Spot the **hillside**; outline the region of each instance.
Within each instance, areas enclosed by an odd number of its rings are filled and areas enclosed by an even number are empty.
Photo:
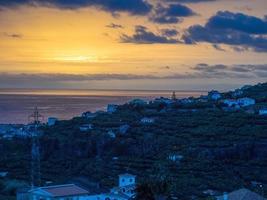
[[[49,181],[56,183],[64,183],[82,177],[95,182],[99,182],[102,187],[109,187],[115,184],[118,174],[126,171],[137,175],[139,183],[147,183],[153,185],[153,183],[167,183],[167,188],[154,187],[154,193],[171,195],[186,199],[205,199],[210,196],[203,191],[211,190],[220,193],[245,187],[258,192],[263,193],[258,185],[262,183],[264,192],[267,193],[267,116],[247,112],[247,110],[256,109],[267,105],[267,83],[254,86],[243,88],[239,98],[246,97],[253,98],[257,101],[255,105],[236,110],[225,111],[220,102],[207,99],[206,101],[194,100],[190,103],[185,104],[178,101],[170,104],[160,103],[155,101],[148,104],[135,104],[129,103],[119,106],[114,113],[102,112],[91,118],[81,117],[66,121],[58,121],[54,127],[42,126],[43,135],[40,139],[41,149],[41,174],[42,182]],[[5,182],[15,179],[29,184],[30,178],[30,139],[16,139],[9,141],[0,139],[0,147],[2,154],[0,158],[0,171],[9,171],[9,177],[1,180],[0,190],[6,195],[13,195],[14,191],[6,189]],[[91,124],[93,128],[87,131],[81,131],[79,127],[85,124]],[[233,92],[226,92],[221,95],[226,98],[231,98]],[[145,117],[154,120],[150,123],[145,123],[140,120]]]

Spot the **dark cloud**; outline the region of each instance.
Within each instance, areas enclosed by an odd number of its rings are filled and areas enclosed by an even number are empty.
[[[267,22],[265,19],[261,19],[253,16],[249,16],[241,13],[234,13],[227,11],[219,11],[215,16],[211,17],[206,25],[206,27],[207,27],[211,29],[220,29],[224,30],[226,29],[230,30],[234,30],[251,34],[266,34],[267,32]]]
[[[135,33],[131,36],[124,34],[120,37],[122,43],[127,43],[146,44],[153,44],[157,43],[168,44],[174,44],[179,43],[179,40],[175,39],[171,37],[165,36],[167,35],[162,35],[156,34],[148,30],[146,27],[142,26],[136,26],[135,29]]]
[[[225,51],[225,49],[223,49],[220,45],[216,44],[212,44],[213,48],[214,48],[220,51]]]
[[[244,50],[249,49],[260,52],[267,52],[267,39],[265,34],[267,34],[267,24],[265,20],[258,18],[238,13],[237,14],[228,12],[228,11],[223,12],[219,11],[215,16],[211,17],[208,21],[205,26],[198,25],[190,26],[187,32],[182,38],[186,44],[194,44],[198,42],[206,42],[214,44],[223,44],[232,45],[240,47]],[[262,26],[264,27],[257,27]]]
[[[105,27],[116,29],[120,29],[124,28],[122,25],[113,23],[111,23]]]
[[[127,12],[134,15],[144,15],[150,12],[152,8],[152,5],[148,3],[144,0],[89,0],[37,0],[0,0],[0,6],[5,7],[10,7],[18,5],[22,5],[25,4],[39,6],[37,5],[43,6],[47,6],[56,7],[62,9],[77,9],[90,6],[95,6],[101,9],[112,13],[121,12]]]
[[[191,79],[222,79],[231,78],[236,79],[259,78],[267,78],[267,64],[257,65],[252,65],[248,64],[242,65],[222,65],[224,64],[210,65],[205,63],[201,63],[193,67],[190,72],[185,73],[173,72],[172,74],[164,76],[150,75],[123,74],[84,74],[82,75],[72,74],[16,74],[0,73],[0,86],[9,85],[26,85],[37,86],[47,85],[51,86],[63,85],[69,83],[74,84],[72,83],[78,82],[76,83],[95,81],[101,81],[120,80],[124,81],[131,80],[152,80]],[[161,69],[171,70],[169,66],[166,66]]]
[[[179,33],[176,29],[164,29],[160,31],[162,32],[164,36],[171,37],[177,36]]]
[[[178,4],[171,4],[166,7],[167,6],[158,5],[156,9],[155,8],[155,12],[150,18],[150,20],[156,23],[163,24],[171,24],[181,22],[183,17],[189,17],[195,15],[195,13],[188,7],[184,5]]]
[[[203,77],[210,78],[249,78],[264,77],[264,73],[265,74],[267,75],[267,64],[257,65],[246,64],[236,65],[222,65],[224,64],[211,65],[203,63],[199,63],[201,64],[198,64],[194,67],[191,69],[193,70]],[[262,74],[261,76],[259,75]]]

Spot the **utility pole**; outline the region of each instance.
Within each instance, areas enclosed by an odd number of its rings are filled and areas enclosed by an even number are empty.
[[[39,134],[38,128],[40,125],[43,118],[43,117],[39,112],[38,108],[36,107],[35,106],[33,114],[28,117],[28,119],[30,123],[33,127],[30,129],[30,133],[32,145],[31,150],[31,187],[34,188],[35,186],[39,186],[41,185],[41,181],[40,162],[40,145],[39,138],[40,132]]]

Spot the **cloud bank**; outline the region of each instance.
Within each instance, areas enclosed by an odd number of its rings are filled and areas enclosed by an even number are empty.
[[[267,22],[266,18],[263,19],[252,16],[246,15],[242,13],[234,13],[227,11],[220,11],[214,16],[212,16],[204,26],[199,25],[195,25],[188,28],[187,33],[184,34],[183,39],[186,44],[195,44],[198,42],[206,42],[214,44],[221,44],[232,45],[238,47],[240,47],[239,50],[251,50],[259,52],[267,52]]]

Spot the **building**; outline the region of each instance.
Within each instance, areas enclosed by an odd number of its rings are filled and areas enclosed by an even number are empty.
[[[228,194],[229,193],[225,193],[221,196],[219,196],[215,199],[220,200],[266,200],[266,199],[258,194],[253,192],[249,190],[244,188],[245,189],[240,189],[232,192]]]
[[[107,109],[108,114],[109,113],[113,113],[117,111],[118,105],[112,104],[108,104]]]
[[[86,199],[89,200],[127,200],[131,199],[136,195],[135,191],[136,187],[136,176],[131,174],[126,174],[128,173],[119,175],[119,181],[118,186],[111,189],[110,192],[96,195],[91,195]]]
[[[169,105],[173,103],[173,100],[163,97],[159,97],[161,98],[157,98],[152,102],[155,103],[159,103]]]
[[[79,128],[81,132],[85,132],[89,131],[93,129],[93,125],[91,124],[85,124],[79,127]]]
[[[89,192],[86,190],[74,184],[67,184],[63,185],[57,185],[53,186],[41,187],[35,188],[28,191],[29,196],[29,200],[52,200],[50,199],[57,200],[87,200],[88,198]]]
[[[95,118],[97,115],[97,113],[93,113],[89,111],[87,112],[82,113],[82,117],[89,119]]]
[[[235,98],[242,96],[244,92],[242,92],[244,91],[240,89],[236,89],[236,90],[232,92],[232,97]]]
[[[49,117],[47,123],[48,126],[54,126],[58,120],[57,118],[53,117]]]
[[[263,108],[265,109],[260,109],[259,111],[259,115],[267,115],[267,108]]]
[[[130,128],[131,127],[127,124],[123,125],[122,124],[119,128],[119,133],[122,134],[126,134]]]
[[[240,107],[237,101],[238,100],[232,99],[226,99],[221,102],[229,107]]]
[[[114,131],[113,130],[109,130],[107,133],[107,134],[109,137],[114,139],[115,137],[116,139],[116,135]]]
[[[141,123],[146,124],[151,124],[155,122],[155,120],[156,119],[152,118],[145,117],[141,119]]]
[[[145,101],[141,99],[134,99],[128,103],[135,106],[142,106],[147,105],[147,101]]]
[[[222,98],[222,96],[220,92],[213,90],[214,91],[210,91],[208,94],[208,97],[212,100],[218,100]]]
[[[238,104],[242,107],[250,106],[251,105],[255,105],[256,102],[255,99],[244,97],[246,98],[241,98],[237,100]]]

